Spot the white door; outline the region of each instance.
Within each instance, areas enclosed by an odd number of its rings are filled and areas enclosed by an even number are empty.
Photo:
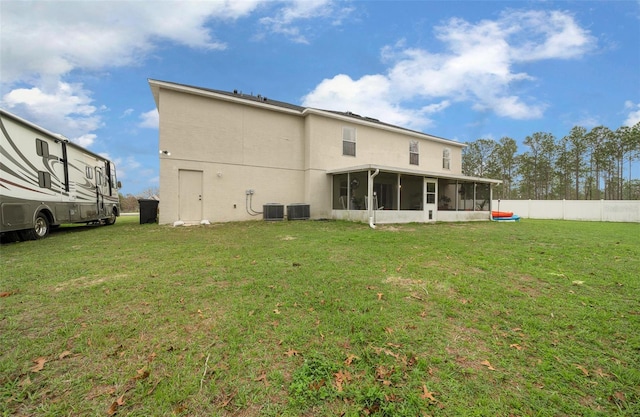
[[[431,179],[425,179],[425,215],[426,221],[431,222],[435,222],[437,215],[437,203],[436,205],[437,197],[437,180]]]
[[[179,211],[178,216],[180,220],[187,222],[200,222],[202,219],[202,183],[203,171],[179,170]]]

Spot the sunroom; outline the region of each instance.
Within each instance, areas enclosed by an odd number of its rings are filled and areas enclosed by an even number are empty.
[[[414,170],[399,170],[395,168],[373,165],[366,165],[328,171],[332,182],[332,218],[374,223],[393,223],[490,220],[492,195],[492,186],[501,183],[497,180]]]

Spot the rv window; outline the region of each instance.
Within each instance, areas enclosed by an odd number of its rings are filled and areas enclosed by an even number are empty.
[[[42,171],[38,171],[38,175],[39,185],[42,188],[46,188],[51,189],[51,177],[50,173]]]
[[[111,170],[111,177],[110,179],[112,187],[116,188],[120,188],[117,186],[117,182],[115,170],[113,167]]]
[[[88,179],[92,179],[93,177],[93,172],[92,167],[88,166],[86,166],[86,170],[85,174]]]
[[[38,156],[47,157],[49,156],[48,145],[48,143],[40,139],[36,139],[36,151]]]
[[[96,185],[100,186],[103,185],[102,171],[97,168],[96,169]]]

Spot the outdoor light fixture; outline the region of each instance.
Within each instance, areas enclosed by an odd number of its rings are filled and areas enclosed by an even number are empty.
[[[159,154],[169,156],[172,154],[169,151],[165,150],[161,150],[160,149]]]

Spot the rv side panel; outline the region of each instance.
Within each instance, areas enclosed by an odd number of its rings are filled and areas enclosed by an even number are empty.
[[[0,149],[2,158],[0,160],[0,232],[27,230],[46,225],[46,230],[41,231],[46,235],[49,226],[67,223],[104,221],[111,225],[119,214],[118,187],[113,164],[100,156],[71,143],[64,138],[47,131],[5,111],[0,109]]]

